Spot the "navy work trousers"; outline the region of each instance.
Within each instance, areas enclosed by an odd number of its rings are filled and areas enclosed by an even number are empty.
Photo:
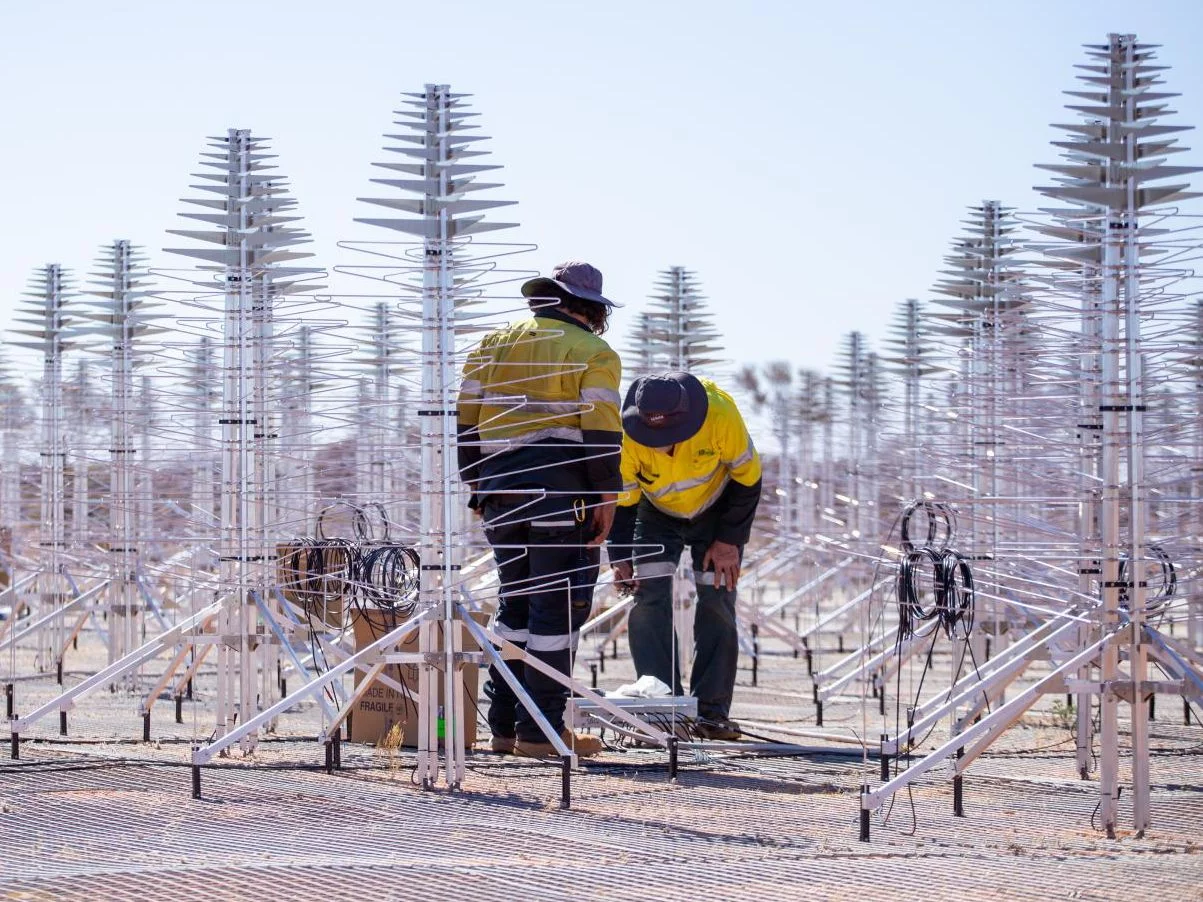
[[[509,495],[506,501],[486,501],[484,506],[485,530],[499,568],[500,602],[496,632],[562,674],[570,675],[580,628],[589,616],[599,569],[599,549],[585,547],[591,528],[584,498],[573,505],[557,505],[558,511],[540,515],[537,507],[524,509]],[[541,729],[494,665],[484,689],[489,701],[488,721],[493,734],[531,742],[546,741]],[[561,732],[568,689],[550,677],[516,659],[506,663],[556,733]]]
[[[673,619],[673,576],[685,546],[690,548],[697,592],[697,604],[694,623],[694,662],[691,675],[691,693],[697,698],[699,716],[715,721],[729,716],[737,670],[739,649],[735,608],[736,590],[715,587],[713,569],[703,574],[703,558],[715,538],[717,515],[706,511],[691,521],[669,516],[644,500],[639,503],[634,539],[635,575],[639,583],[628,623],[628,639],[637,674],[654,676],[681,693]]]

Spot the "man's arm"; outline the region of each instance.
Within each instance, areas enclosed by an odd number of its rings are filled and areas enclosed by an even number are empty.
[[[476,510],[480,503],[475,493],[479,474],[478,466],[482,458],[478,428],[483,391],[479,376],[483,368],[479,349],[470,355],[464,367],[457,403],[457,466],[462,480],[472,492],[468,506]]]
[[[639,502],[642,496],[642,491],[637,476],[638,464],[631,440],[624,437],[620,457],[620,466],[621,490],[617,498],[617,507],[612,528],[610,532],[609,553],[611,561],[630,558]]]
[[[760,499],[762,470],[760,458],[738,410],[733,404],[724,412],[720,432],[720,459],[728,468],[730,479],[718,503],[719,516],[716,539],[727,544],[741,546],[747,543]]]
[[[633,541],[637,520],[637,513],[642,492],[636,474],[638,465],[635,458],[630,439],[624,438],[620,464],[623,488],[617,499],[617,506],[607,548],[608,558],[614,571],[615,582],[620,591],[632,591],[636,586],[633,579]]]
[[[719,502],[720,509],[719,520],[715,535],[717,540],[736,546],[743,546],[748,542],[760,499],[762,485],[759,478],[752,486],[745,486],[733,480],[727,485]]]
[[[607,346],[588,360],[582,375],[579,400],[581,429],[585,448],[585,466],[592,491],[604,494],[616,494],[621,490],[620,453],[623,435],[619,410],[620,398],[618,388],[621,375],[621,364],[616,353]]]

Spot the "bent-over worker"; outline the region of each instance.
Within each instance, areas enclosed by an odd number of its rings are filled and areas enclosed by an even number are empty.
[[[627,392],[622,413],[624,433],[621,464],[623,488],[610,537],[609,554],[619,588],[634,588],[634,603],[628,622],[629,643],[638,675],[653,675],[681,694],[676,662],[673,622],[673,579],[683,548],[690,548],[697,594],[691,691],[698,701],[698,732],[707,739],[732,740],[740,737],[740,727],[729,717],[738,660],[738,642],[735,606],[743,549],[749,538],[761,491],[761,461],[734,400],[714,383],[682,371],[637,379]]]

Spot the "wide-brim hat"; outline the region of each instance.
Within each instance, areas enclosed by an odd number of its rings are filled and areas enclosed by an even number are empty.
[[[601,272],[590,264],[579,261],[569,261],[558,265],[554,268],[550,277],[537,277],[529,280],[522,285],[521,292],[524,297],[539,297],[560,298],[563,292],[575,297],[614,308],[623,306],[605,297],[602,293],[603,279]]]
[[[623,406],[622,419],[625,432],[634,442],[649,447],[666,447],[684,442],[691,438],[701,429],[708,412],[708,399],[705,388],[696,377],[686,372],[670,372],[661,375],[638,378],[629,387]]]

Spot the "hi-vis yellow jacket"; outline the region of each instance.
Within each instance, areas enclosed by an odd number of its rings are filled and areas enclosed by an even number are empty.
[[[737,545],[746,544],[758,502],[762,469],[760,459],[734,400],[710,380],[700,379],[708,397],[708,412],[701,430],[687,441],[676,446],[672,455],[641,445],[624,434],[621,462],[623,490],[618,499],[619,513],[616,519],[614,541],[623,544],[629,541],[628,530],[634,530],[634,516],[623,516],[624,509],[633,510],[643,498],[663,514],[690,521],[714,507],[718,522],[716,538]]]
[[[554,487],[573,474],[531,473],[554,464],[571,464],[578,487],[598,492],[617,492],[620,486],[617,451],[621,440],[618,387],[622,368],[618,356],[607,343],[574,319],[551,308],[489,333],[466,360],[457,407],[459,433],[458,458],[462,477],[476,490],[481,479],[493,481],[487,492],[515,483],[505,475],[525,473],[525,483]]]

